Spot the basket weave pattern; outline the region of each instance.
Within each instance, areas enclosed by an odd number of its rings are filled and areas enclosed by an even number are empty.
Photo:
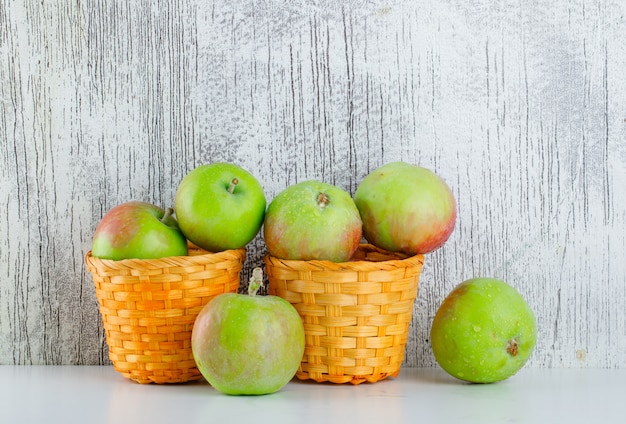
[[[397,377],[403,361],[407,338],[424,258],[420,255],[409,257],[405,255],[385,251],[368,244],[362,244],[350,262],[309,261],[283,260],[267,255],[264,259],[269,282],[269,293],[286,299],[297,309],[303,319],[306,343],[304,356],[296,376],[302,380],[311,379],[318,382],[349,383],[375,382],[390,376]]]
[[[245,248],[215,253],[210,253],[190,244],[188,256],[171,257],[152,260],[138,260],[132,259],[117,261],[94,258],[89,251],[84,259],[93,279],[109,350],[109,356],[116,370],[125,377],[140,383],[179,383],[200,379],[201,375],[195,364],[191,347],[191,332],[198,313],[213,297],[226,292],[236,292],[240,285],[240,273],[246,254]]]

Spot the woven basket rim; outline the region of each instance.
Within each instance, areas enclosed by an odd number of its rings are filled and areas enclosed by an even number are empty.
[[[105,268],[141,270],[146,269],[146,264],[150,262],[151,268],[164,268],[184,266],[207,262],[211,262],[216,263],[236,257],[242,262],[244,261],[247,251],[246,247],[235,249],[231,249],[218,252],[209,252],[188,241],[188,249],[191,254],[193,250],[194,254],[179,256],[172,256],[155,259],[128,259],[116,260],[97,258],[92,255],[92,251],[90,248],[85,255],[85,262],[89,267],[100,268]]]
[[[369,243],[363,243],[359,245],[358,250],[364,250],[368,253],[374,253],[389,256],[389,259],[379,261],[367,260],[356,260],[352,259],[345,262],[334,262],[326,260],[305,260],[283,259],[267,254],[265,255],[266,263],[270,261],[273,267],[280,264],[288,268],[295,268],[300,269],[305,268],[313,270],[351,270],[365,268],[371,268],[375,263],[376,267],[385,266],[409,267],[424,263],[424,254],[411,255],[400,252],[393,252],[385,250]]]

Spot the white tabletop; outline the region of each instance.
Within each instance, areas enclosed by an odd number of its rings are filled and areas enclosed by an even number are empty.
[[[260,396],[229,396],[219,393],[205,382],[170,385],[142,385],[126,379],[107,366],[0,366],[0,423],[173,423],[177,424],[206,423],[371,423],[482,423],[595,423],[624,422],[623,403],[626,399],[626,370],[558,369],[524,369],[515,376],[503,382],[485,385],[463,383],[450,377],[439,369],[403,369],[399,377],[359,386],[293,381],[276,394]]]

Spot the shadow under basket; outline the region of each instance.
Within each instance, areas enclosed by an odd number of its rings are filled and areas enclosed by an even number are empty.
[[[296,308],[303,320],[305,332],[305,352],[296,377],[301,380],[311,379],[317,382],[348,383],[376,382],[389,376],[397,377],[404,359],[405,349],[413,311],[413,305],[417,296],[419,276],[422,270],[424,259],[423,255],[410,256],[386,251],[369,244],[362,244],[349,262],[284,260],[268,255],[264,258],[269,284],[269,293],[284,298]]]
[[[191,347],[191,334],[196,317],[203,307],[213,298],[222,293],[237,292],[240,285],[240,272],[246,256],[246,248],[211,253],[190,244],[188,256],[180,256],[149,260],[145,259],[106,260],[93,257],[90,250],[85,257],[85,263],[93,278],[109,351],[109,357],[115,369],[125,377],[140,383],[180,383],[201,379],[201,374],[196,366]]]

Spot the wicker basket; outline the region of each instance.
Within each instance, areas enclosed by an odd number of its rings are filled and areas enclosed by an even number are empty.
[[[301,380],[311,379],[317,382],[348,383],[376,382],[389,376],[397,377],[404,359],[404,353],[421,271],[424,259],[422,255],[409,256],[385,251],[368,244],[362,244],[349,262],[282,260],[268,255],[264,258],[269,282],[269,293],[286,299],[297,309],[303,319],[306,343],[304,356],[296,376]]]
[[[210,253],[190,244],[188,256],[171,257],[152,260],[138,260],[132,259],[116,261],[94,258],[89,251],[84,260],[92,275],[99,304],[111,360],[116,370],[124,376],[139,383],[180,383],[200,379],[201,375],[194,361],[191,345],[191,333],[196,317],[202,308],[215,296],[227,292],[236,292],[240,285],[240,272],[246,256],[245,248],[215,253]]]

